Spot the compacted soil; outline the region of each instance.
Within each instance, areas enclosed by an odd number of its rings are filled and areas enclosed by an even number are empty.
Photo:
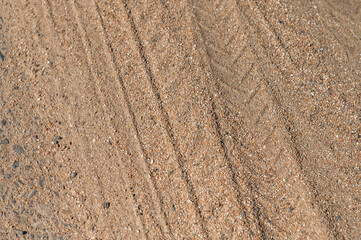
[[[361,239],[361,0],[203,0],[0,0],[0,239],[243,239]]]

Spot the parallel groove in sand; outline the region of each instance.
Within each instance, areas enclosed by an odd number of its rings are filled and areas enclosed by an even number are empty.
[[[113,52],[113,51],[119,49],[115,46],[116,47],[112,47],[109,43],[110,51]],[[165,184],[161,181],[159,182],[157,183],[159,184]],[[167,185],[163,185],[163,187],[167,187]],[[112,14],[108,14],[111,16],[112,16]],[[133,89],[134,92],[136,89]],[[178,196],[175,197],[178,198]],[[104,20],[103,23],[104,25]],[[171,193],[174,194],[176,193]],[[117,19],[116,21],[118,21]],[[105,28],[104,26],[103,28]],[[145,137],[144,135],[143,137]],[[166,167],[165,165],[164,167]],[[171,190],[170,192],[172,192]],[[174,196],[173,197],[174,199]]]
[[[229,182],[229,184],[226,189],[217,189],[216,192],[220,192],[226,190],[226,191],[230,191],[233,193],[227,196],[230,198],[228,199],[232,201],[232,204],[238,205],[238,207],[236,207],[232,205],[232,207],[239,208],[239,204],[240,199],[237,195],[238,187],[234,186],[235,183],[234,178],[232,181],[232,177],[234,174],[232,175],[232,169],[226,159],[224,159],[226,155],[222,149],[222,140],[221,142],[219,138],[218,140],[217,147],[209,149],[209,154],[211,154],[213,150],[216,151],[220,160],[217,159],[214,163],[221,164],[222,166],[222,170],[224,167],[225,175],[222,175],[222,178],[227,178],[227,182]],[[217,129],[217,125],[215,122],[214,114],[212,114],[212,107],[211,100],[206,99],[207,105],[207,111],[211,114],[207,117],[205,117],[207,124],[213,129],[208,134],[212,134],[214,141],[217,141]],[[211,223],[211,221],[207,222],[208,228],[212,228],[213,231],[212,235],[215,236],[219,234],[224,234],[225,233],[225,229],[220,230],[220,229],[215,230],[215,223]],[[216,181],[222,181],[220,177],[219,180],[216,176],[214,179]],[[153,65],[158,61],[153,58],[153,60]],[[210,207],[205,205],[201,206],[204,208]],[[205,97],[205,98],[209,98],[209,94],[208,93]],[[146,55],[152,55],[152,52],[150,52]],[[213,173],[209,172],[206,174],[213,175],[211,174]],[[233,232],[228,233],[227,232],[226,234],[233,234]],[[215,231],[219,231],[219,233],[215,233]],[[210,200],[212,200],[212,197],[209,197]],[[163,97],[167,99],[167,96]],[[197,186],[195,187],[201,187],[199,186],[195,185]],[[238,226],[236,227],[240,227],[242,226]]]
[[[37,142],[22,133],[23,127],[42,135],[38,155],[27,153],[23,160],[46,158],[40,167],[46,182],[37,195],[39,204],[48,207],[49,233],[56,229],[67,238],[144,239],[182,239],[187,238],[216,239],[301,239],[305,238],[330,239],[345,239],[358,234],[358,161],[348,161],[357,156],[358,132],[356,114],[358,103],[356,59],[358,45],[356,20],[325,1],[301,3],[278,1],[246,0],[189,1],[115,0],[34,0],[18,2],[4,0],[6,12],[2,12],[9,39],[4,62],[11,75],[2,84],[3,104],[15,112],[5,114],[13,128],[8,135],[11,143],[16,141],[28,150],[37,147]],[[63,141],[55,145],[51,143],[54,133],[73,142],[72,148],[63,147]],[[5,147],[6,164],[15,158],[10,145]],[[30,186],[20,194],[21,188],[10,191],[11,196],[22,196]],[[69,170],[77,170],[79,179],[68,178]],[[46,191],[59,191],[49,201]],[[12,171],[10,166],[0,166],[0,172]],[[54,218],[67,223],[62,226],[51,222]],[[307,96],[309,89],[315,90],[316,97]],[[30,221],[35,235],[40,229]],[[18,22],[11,30],[6,22]],[[33,121],[31,109],[40,117]],[[103,208],[104,201],[109,201],[112,207]],[[30,101],[17,104],[22,96]],[[62,125],[53,125],[54,120],[62,121]],[[343,107],[346,113],[334,113]],[[332,93],[343,95],[333,99]],[[325,118],[330,126],[321,124]],[[28,202],[20,200],[14,206]],[[12,18],[7,12],[17,13]],[[28,206],[30,211],[41,212]],[[28,173],[39,174],[39,170]]]
[[[298,131],[297,130],[290,114],[283,106],[280,102],[280,96],[271,84],[267,80],[265,82],[272,96],[275,107],[279,109],[279,116],[283,123],[290,137],[290,145],[292,148],[295,155],[295,159],[299,167],[301,173],[304,177],[309,189],[312,193],[312,197],[317,206],[316,212],[317,211],[322,214],[320,217],[321,219],[325,218],[327,227],[334,239],[338,239],[342,235],[337,228],[337,227],[332,220],[332,214],[334,211],[331,204],[324,205],[319,198],[317,192],[317,187],[309,179],[307,172],[305,172],[303,168],[302,159],[306,157],[299,148],[297,141],[297,137],[294,133]],[[247,4],[249,5],[249,9],[243,11],[239,1],[236,0],[237,7],[241,13],[248,17],[249,23],[254,26],[255,29],[261,26],[263,32],[271,36],[271,41],[272,39],[277,47],[277,45],[281,46],[280,51],[286,53],[286,55],[290,61],[291,64],[297,69],[299,68],[299,64],[295,61],[288,49],[285,45],[280,37],[265,16],[263,16],[259,8],[259,6],[256,2],[251,0],[247,0]],[[247,11],[253,12],[257,20],[257,24],[255,21],[251,20],[250,15]],[[265,79],[267,79],[265,71],[261,71]]]
[[[224,143],[222,131],[219,121],[219,118],[216,112],[216,108],[215,104],[212,99],[212,115],[216,124],[217,134],[224,152],[226,158],[228,162],[230,168],[232,172],[232,180],[236,186],[239,184],[236,177],[235,170],[230,159],[228,155],[229,150]],[[257,238],[261,239],[265,239],[266,237],[264,230],[264,226],[262,224],[260,220],[259,213],[259,209],[260,208],[256,207],[254,196],[253,198],[251,194],[252,204],[250,215],[251,214],[254,216],[257,228],[257,230],[250,233],[250,235],[256,234]],[[210,51],[205,50],[210,66],[212,72],[213,69],[211,60],[213,60],[209,52]],[[199,6],[200,7],[194,7],[192,12],[196,18],[196,20],[200,18],[198,13],[193,10],[198,10],[203,8]],[[203,37],[204,39],[205,34],[202,28],[202,24],[198,24],[199,20],[197,22],[198,29]],[[241,201],[241,197],[243,197],[239,191],[241,189],[237,189],[238,193],[238,199],[240,206],[245,207]],[[242,77],[242,82],[249,74],[253,68],[253,63],[251,67]],[[241,53],[236,54],[235,61],[242,55],[244,50],[246,46],[239,52]],[[234,87],[239,91],[237,84],[233,83],[233,86],[227,84],[230,88]],[[250,229],[251,220],[246,216],[248,223],[248,228]],[[247,101],[248,103],[256,93],[254,90],[254,94],[251,95]],[[227,81],[223,81],[223,78],[218,80],[223,83],[227,83]],[[211,31],[218,32],[214,28],[210,27],[208,28],[213,30]],[[216,82],[216,89],[220,89],[219,84],[218,87]],[[210,14],[210,12],[205,10],[204,13]],[[236,33],[230,38],[232,39],[238,33]],[[214,23],[219,21],[213,18]],[[191,6],[196,6],[193,1]],[[233,70],[234,73],[238,73],[237,70]],[[220,64],[217,60],[217,65]],[[234,9],[227,11],[230,12]],[[249,185],[246,187],[251,188]],[[214,38],[212,41],[216,41]],[[211,14],[212,18],[214,16]],[[223,67],[222,65],[219,67]]]
[[[81,22],[78,10],[75,5],[73,0],[71,0],[71,5],[79,29],[83,44],[84,48],[84,50],[86,53],[87,63],[88,69],[91,74],[92,82],[93,80],[96,84],[96,88],[103,104],[102,103],[102,107],[105,111],[108,110],[105,104],[104,98],[104,94],[102,94],[101,89],[101,85],[93,67],[93,63],[91,53],[91,46],[89,41],[84,30],[84,28],[82,22]],[[144,229],[144,223],[142,223],[140,218],[136,210],[135,202],[133,195],[129,192],[129,196],[133,198],[133,202],[132,203],[134,216],[133,217],[137,223],[142,229],[143,238],[148,239]],[[128,189],[129,187],[129,180],[124,173],[122,169],[120,169],[122,179],[125,183],[125,188]],[[114,127],[110,121],[109,118],[109,113],[107,117],[108,126],[109,126],[114,129]],[[116,139],[114,135],[114,134],[112,134],[113,139]],[[92,0],[92,4],[96,4],[93,2]],[[114,66],[112,66],[113,68],[113,72],[114,70]],[[112,133],[114,132],[114,131],[115,130],[111,131]],[[117,147],[118,152],[119,154],[119,151]]]
[[[251,96],[247,102],[246,106],[250,104],[250,100],[258,93],[255,91],[254,92]],[[208,34],[203,34],[203,37],[210,36],[212,36],[212,34],[206,35]],[[282,148],[278,155],[277,156],[277,160],[282,152]],[[261,119],[260,116],[259,116],[256,122],[258,123],[260,120]],[[200,20],[205,20],[210,19],[206,17]],[[209,58],[213,58],[212,57],[209,53],[207,53],[208,55]],[[270,141],[270,138],[266,138],[266,141]],[[231,37],[232,41],[234,41],[234,37]],[[218,40],[213,39],[212,38],[212,42]],[[201,6],[199,6],[195,9],[201,8]],[[222,20],[218,20],[217,22],[222,22]],[[298,157],[297,153],[296,155],[296,159]],[[265,145],[268,142],[264,142]],[[265,111],[263,110],[262,110],[261,113]],[[198,15],[200,14],[196,14],[196,16]],[[223,13],[222,16],[224,17]],[[238,8],[240,7],[238,6],[237,6]],[[245,75],[248,76],[248,74]],[[206,12],[208,11],[203,11]],[[293,63],[292,59],[291,60]],[[306,188],[305,190],[307,191]],[[261,225],[260,227],[262,228]],[[237,34],[236,32],[235,34]],[[240,34],[239,32],[238,34]],[[221,43],[220,45],[222,45]],[[238,5],[238,2],[237,3]],[[206,51],[207,52],[207,49]],[[242,81],[243,83],[243,80]],[[272,132],[271,133],[272,135]]]
[[[204,233],[207,239],[209,239],[209,231],[207,230],[203,215],[199,206],[199,202],[197,197],[192,183],[190,180],[189,174],[184,166],[184,159],[180,150],[179,149],[178,144],[174,136],[174,131],[170,123],[169,117],[163,106],[164,104],[162,100],[158,89],[154,81],[152,72],[151,72],[144,48],[139,36],[137,28],[136,28],[132,14],[125,1],[123,1],[124,7],[128,15],[128,20],[130,24],[133,31],[133,35],[138,46],[139,52],[142,59],[143,64],[146,70],[150,84],[152,88],[153,93],[157,101],[157,104],[161,112],[166,131],[172,145],[173,149],[176,154],[179,167],[182,173],[182,178],[185,180],[190,197],[195,206],[196,211],[201,221],[201,225]]]
[[[169,227],[169,224],[167,219],[166,212],[163,210],[160,211],[163,212],[163,216],[166,220],[166,229],[167,227],[169,232],[172,236],[172,233]],[[143,151],[145,156],[147,156],[147,155],[144,149],[144,146],[141,139],[139,131],[138,129],[137,132],[139,140],[143,147]],[[110,48],[110,52],[113,52],[113,48],[109,42],[107,43],[109,50]],[[133,117],[132,117],[134,125],[136,126],[137,125],[135,117],[135,115],[133,112]],[[147,163],[149,168],[149,164],[150,160],[149,157],[146,157],[146,165]],[[114,65],[116,61],[114,55],[112,53],[113,57],[112,55]],[[157,190],[158,194],[158,197],[161,198],[161,193],[160,195],[159,190]],[[103,26],[102,28],[105,29],[104,24],[104,20],[101,21]],[[149,175],[153,178],[154,181],[154,177],[151,171]],[[109,37],[106,32],[105,30],[104,33],[105,33],[107,40]],[[164,205],[163,200],[161,200],[161,206]],[[162,185],[162,183],[158,181],[158,185]],[[123,83],[124,91],[126,91],[125,88],[124,84]],[[129,107],[130,105],[129,101],[128,99]],[[153,183],[156,185],[156,182]],[[119,73],[118,73],[119,75],[121,74]],[[171,191],[170,193],[172,194]],[[165,187],[164,185],[163,187]],[[99,13],[99,10],[98,11]]]

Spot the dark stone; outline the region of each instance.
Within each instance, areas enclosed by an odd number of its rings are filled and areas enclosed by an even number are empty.
[[[26,171],[28,171],[32,169],[32,166],[30,165],[26,165],[25,168]]]
[[[39,176],[38,179],[38,184],[42,189],[44,186],[44,177],[43,176]]]
[[[0,50],[0,60],[3,61],[5,60],[5,57],[1,52]]]
[[[19,145],[16,145],[16,143],[13,147],[14,152],[20,155],[20,154],[24,154],[25,152],[23,148]]]
[[[63,138],[60,136],[55,136],[55,140],[61,140]]]
[[[9,144],[9,140],[6,138],[0,141],[0,145],[5,145]]]
[[[37,190],[32,190],[34,191],[30,192],[29,197],[30,198],[32,198],[37,192]]]
[[[105,202],[104,204],[104,208],[107,209],[110,207],[110,202]]]
[[[12,164],[12,168],[15,169],[19,167],[19,163],[20,162],[16,161]]]

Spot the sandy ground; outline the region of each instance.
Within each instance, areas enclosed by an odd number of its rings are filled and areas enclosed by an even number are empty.
[[[0,239],[260,239],[361,239],[361,2],[357,0],[226,0],[222,1],[112,0],[0,0]]]

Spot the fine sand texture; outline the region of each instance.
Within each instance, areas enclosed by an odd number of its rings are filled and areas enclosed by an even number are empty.
[[[131,240],[152,239],[246,239],[308,239],[361,240],[361,0],[0,0],[0,239],[100,240],[117,239]]]

